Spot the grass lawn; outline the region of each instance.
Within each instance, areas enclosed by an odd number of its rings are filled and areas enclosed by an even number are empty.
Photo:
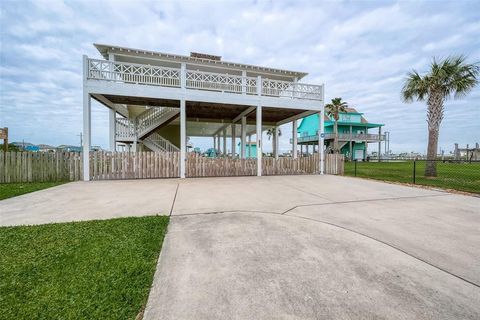
[[[30,183],[4,183],[0,184],[0,200],[6,199],[12,197],[28,193],[48,188],[62,184],[67,182],[34,182]]]
[[[145,305],[153,277],[157,261],[169,220],[167,216],[152,216],[137,218],[126,218],[34,226],[0,227],[0,319],[134,319]]]
[[[416,184],[437,187],[447,189],[452,189],[476,193],[480,193],[480,162],[464,163],[448,163],[437,162],[437,177],[433,178],[425,178],[424,173],[426,161],[416,161]],[[407,183],[413,183],[413,161],[405,161],[401,162],[358,162],[356,176],[381,180],[392,181]],[[345,175],[350,176],[354,176],[354,162],[345,162]]]

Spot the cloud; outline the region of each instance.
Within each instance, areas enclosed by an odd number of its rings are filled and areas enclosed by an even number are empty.
[[[364,113],[370,121],[385,124],[392,137],[391,148],[396,151],[424,151],[426,147],[425,105],[420,103],[404,104],[400,98],[400,91],[406,72],[414,69],[425,72],[433,56],[442,57],[454,53],[468,54],[471,61],[480,61],[480,5],[475,1],[455,2],[380,2],[255,1],[247,2],[190,1],[186,2],[140,1],[7,1],[0,5],[0,126],[9,126],[13,139],[48,144],[78,143],[82,125],[82,54],[100,57],[92,43],[97,42],[183,54],[198,51],[221,55],[226,60],[309,72],[303,83],[326,83],[326,99],[340,96]],[[440,138],[441,148],[452,148],[454,142],[472,144],[477,140],[480,127],[480,95],[478,87],[466,99],[448,101]],[[106,107],[93,103],[93,144],[108,146],[107,122],[108,116]],[[281,150],[290,150],[291,125],[282,126]],[[195,143],[203,149],[212,145],[212,139],[194,139]]]

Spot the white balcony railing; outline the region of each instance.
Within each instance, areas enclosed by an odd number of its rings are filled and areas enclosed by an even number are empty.
[[[258,92],[258,78],[252,77],[246,77],[221,73],[206,72],[190,70],[186,70],[184,76],[186,89],[206,90],[242,94],[267,96],[298,99],[319,100],[323,100],[323,86],[306,84],[262,78],[261,93]],[[110,61],[106,60],[90,59],[87,58],[87,66],[86,75],[87,79],[101,80],[128,83],[174,87],[181,88],[182,72],[180,68],[170,68],[157,66]]]
[[[380,135],[376,134],[354,134],[350,135],[350,134],[339,133],[338,136],[339,141],[363,141],[372,142],[385,141],[385,134]],[[318,134],[316,135],[302,136],[297,138],[298,143],[311,142],[318,141]],[[332,140],[336,136],[332,133],[326,133],[324,138],[327,140]],[[293,139],[290,139],[292,144]]]

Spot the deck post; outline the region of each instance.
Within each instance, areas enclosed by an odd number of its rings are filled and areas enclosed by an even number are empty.
[[[221,148],[220,138],[220,134],[218,134],[216,138],[217,138],[217,144],[216,144],[218,153],[220,154],[221,152],[220,148]]]
[[[116,150],[116,111],[113,109],[109,109],[109,147],[110,151],[115,152]]]
[[[382,161],[381,160],[381,126],[379,127],[378,140],[378,162]]]
[[[91,143],[91,97],[89,93],[85,91],[84,87],[83,100],[83,181],[90,181],[90,167],[89,162],[90,158],[89,155]]]
[[[319,114],[320,123],[319,126],[320,129],[319,134],[318,145],[318,149],[320,156],[320,174],[324,174],[324,105],[322,105],[322,110]]]
[[[261,141],[262,135],[262,107],[260,103],[257,107],[256,112],[256,133],[257,155],[257,176],[262,176],[262,145]]]
[[[248,135],[248,152],[247,150],[246,155],[249,159],[250,158],[252,157],[251,152],[251,135]]]
[[[216,137],[214,134],[213,139],[213,147],[215,151],[217,149],[216,142]]]
[[[246,142],[246,116],[242,116],[241,121],[241,158],[244,159],[246,158],[245,150],[246,148],[245,144]]]
[[[235,147],[236,133],[236,127],[235,123],[232,123],[231,126],[231,157],[234,158],[235,158],[236,146]]]
[[[279,155],[279,130],[278,126],[275,126],[274,129],[274,155],[275,159],[278,159]]]
[[[226,136],[227,138],[226,129],[223,129],[223,147],[222,154],[225,155],[226,155],[227,151],[227,144],[226,140],[227,142]]]
[[[262,158],[263,154],[262,135],[262,101],[261,97],[263,89],[263,84],[261,76],[257,76],[257,80],[256,83],[257,87],[256,89],[258,98],[258,102],[256,110],[256,137],[257,159],[257,176],[262,176]]]
[[[297,120],[293,120],[292,125],[292,146],[292,156],[295,160],[297,157],[297,146],[298,142],[297,127]]]
[[[186,160],[186,107],[186,103],[184,98],[183,97],[180,101],[180,178],[185,178]]]
[[[353,145],[352,138],[352,125],[350,125],[349,140],[349,146],[350,160],[353,160],[353,150],[352,143]]]

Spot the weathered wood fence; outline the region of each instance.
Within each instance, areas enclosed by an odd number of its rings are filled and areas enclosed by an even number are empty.
[[[81,153],[64,152],[50,153],[10,152],[0,152],[0,183],[21,182],[66,181],[82,180],[83,162]],[[180,156],[178,152],[166,152],[162,153],[148,152],[129,153],[125,152],[90,152],[90,180],[97,180],[168,178],[179,177]],[[240,176],[252,176],[257,174],[257,159],[208,158],[195,154],[188,154],[186,162],[186,177]],[[272,175],[319,174],[319,155],[315,154],[307,157],[291,158],[262,158],[262,175]],[[343,174],[343,164],[344,160],[342,155],[326,154],[325,159],[325,174]]]
[[[257,169],[256,159],[241,159],[224,157],[226,158],[210,158],[195,154],[189,154],[187,159],[186,172],[186,177],[197,177],[230,176],[249,176],[256,175]]]
[[[339,175],[343,175],[344,173],[344,163],[345,159],[343,154],[326,154],[325,157],[325,174]]]
[[[58,181],[69,181],[80,180],[82,177],[82,163],[81,154],[70,152],[42,153],[21,152],[0,152],[0,183],[21,182],[35,182]]]
[[[178,152],[164,152],[160,153],[150,152],[139,152],[135,153],[123,152],[91,152],[90,157],[90,174],[91,180],[105,180],[128,179],[170,178],[179,177],[179,169],[180,157]]]

